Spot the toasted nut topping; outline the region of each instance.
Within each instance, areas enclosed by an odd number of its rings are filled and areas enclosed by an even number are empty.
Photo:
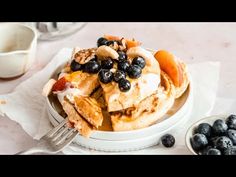
[[[75,53],[74,57],[76,61],[77,62],[81,64],[85,64],[86,63],[95,57],[96,48],[92,48],[90,49],[85,49],[81,50],[76,53]]]

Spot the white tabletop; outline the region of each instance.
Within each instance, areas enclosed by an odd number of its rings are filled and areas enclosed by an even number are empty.
[[[55,41],[38,41],[37,57],[35,62],[31,69],[23,76],[17,79],[9,81],[0,80],[0,94],[11,93],[19,83],[30,77],[35,73],[43,68],[60,49],[64,47],[70,47],[79,46],[83,48],[88,48],[96,45],[96,40],[105,34],[111,34],[119,36],[124,36],[128,38],[134,38],[142,42],[143,46],[154,49],[165,49],[170,51],[181,58],[188,63],[192,63],[204,61],[221,61],[221,68],[219,85],[217,93],[217,98],[228,98],[236,100],[236,60],[235,56],[236,52],[236,23],[88,23],[85,27],[76,33],[68,37]],[[36,142],[28,135],[24,131],[18,124],[5,117],[0,117],[0,154],[13,154],[21,150],[34,146]],[[236,113],[236,105],[228,109],[229,112]],[[177,149],[174,153],[179,154],[185,154],[186,152]]]

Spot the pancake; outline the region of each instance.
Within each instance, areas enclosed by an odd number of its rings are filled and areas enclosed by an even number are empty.
[[[159,120],[157,119],[159,119],[167,113],[169,109],[173,106],[175,98],[175,88],[172,81],[166,73],[162,72],[161,73],[161,81],[162,79],[161,85],[156,93],[155,93],[141,101],[136,107],[132,107],[124,110],[112,113],[111,112],[111,116],[112,126],[114,131],[125,131],[138,129],[147,127],[153,124]]]
[[[74,48],[71,58],[62,70],[57,80],[51,79],[45,86],[43,90],[43,95],[47,97],[50,93],[57,95],[59,101],[68,117],[69,123],[77,129],[82,136],[89,137],[94,130],[113,131],[129,131],[144,128],[152,125],[159,121],[170,110],[174,103],[176,98],[179,98],[186,90],[189,84],[189,78],[186,65],[180,60],[173,55],[162,55],[158,57],[167,57],[158,61],[154,54],[141,47],[139,42],[122,38],[113,39],[114,37],[110,36],[107,38],[112,38],[112,43],[116,44],[116,46],[109,45],[109,46],[103,44],[97,48],[84,49]],[[114,63],[112,69],[109,70],[113,73],[117,71],[117,63],[121,60],[118,51],[123,51],[127,56],[127,61],[131,64],[134,58],[141,57],[145,60],[145,66],[142,70],[141,76],[135,79],[130,78],[127,73],[126,79],[131,83],[131,88],[125,92],[121,91],[118,84],[114,80],[106,84],[99,81],[98,73],[93,74],[83,69],[85,64],[92,59],[101,64],[103,60],[111,59]],[[73,60],[82,65],[82,70],[76,71],[72,71],[70,65]]]
[[[62,104],[62,106],[68,117],[69,122],[78,130],[81,135],[85,137],[89,137],[91,134],[93,130],[93,127],[78,114],[74,107],[69,101],[65,100],[64,100]]]
[[[97,128],[102,125],[103,117],[101,108],[97,101],[93,98],[89,97],[84,97],[80,96],[78,97],[76,96],[74,97],[75,103],[74,105],[78,113],[88,122],[93,126]]]
[[[176,99],[182,96],[185,91],[186,91],[190,81],[189,82],[189,77],[186,64],[182,62],[180,62],[180,67],[182,68],[183,74],[183,83],[178,87],[176,87],[176,95],[175,97]]]

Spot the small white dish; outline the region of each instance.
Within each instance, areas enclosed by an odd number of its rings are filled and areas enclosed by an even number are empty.
[[[37,35],[36,31],[32,28],[28,26],[18,23],[1,23],[0,26],[0,72],[0,78],[11,78],[16,77],[22,75],[29,70],[29,69],[34,61],[36,52]]]
[[[193,153],[191,154],[198,155],[193,149],[190,142],[190,138],[193,136],[195,128],[197,128],[198,125],[202,123],[207,123],[211,125],[212,126],[215,120],[219,119],[226,120],[226,118],[229,116],[225,115],[215,115],[207,117],[206,117],[192,124],[188,130],[187,130],[185,138],[185,141],[187,148]]]

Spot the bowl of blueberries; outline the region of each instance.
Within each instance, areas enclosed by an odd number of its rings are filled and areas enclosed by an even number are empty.
[[[188,148],[193,154],[198,155],[236,155],[236,115],[231,114],[233,115],[217,115],[204,118],[193,124],[188,130],[186,134],[186,144]]]

